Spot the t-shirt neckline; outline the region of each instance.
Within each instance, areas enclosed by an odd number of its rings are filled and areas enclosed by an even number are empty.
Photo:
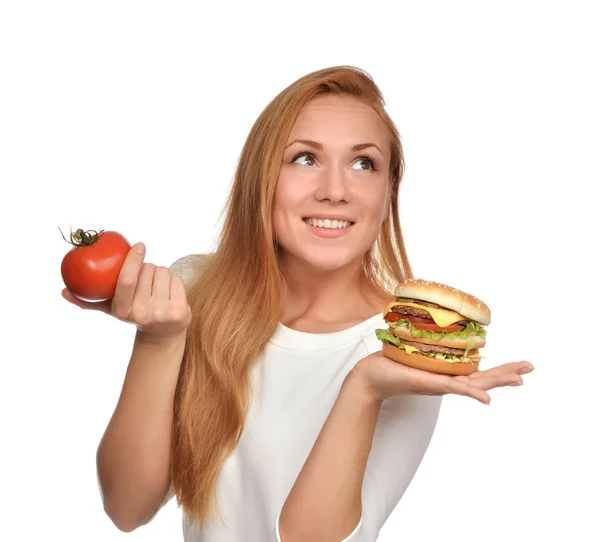
[[[367,319],[349,328],[335,332],[320,334],[311,333],[294,330],[285,326],[280,321],[269,342],[283,348],[298,350],[311,350],[331,348],[347,344],[361,338],[370,332],[374,333],[375,325],[386,326],[383,318],[382,311]]]

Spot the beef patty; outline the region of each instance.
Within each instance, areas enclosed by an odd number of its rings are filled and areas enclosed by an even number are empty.
[[[420,350],[420,351],[428,353],[437,353],[457,355],[460,356],[464,356],[464,349],[459,349],[427,344],[409,341],[403,340],[401,341],[405,343]],[[471,350],[467,353],[472,354],[476,352],[476,350]]]

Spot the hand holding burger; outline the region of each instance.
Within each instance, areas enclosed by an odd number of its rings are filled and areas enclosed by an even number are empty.
[[[387,306],[383,314],[390,329],[378,329],[375,334],[383,343],[382,350],[374,353],[359,361],[348,376],[349,384],[357,387],[359,395],[377,403],[398,395],[440,395],[453,394],[467,396],[486,404],[490,402],[489,390],[499,387],[520,385],[524,382],[521,376],[534,370],[533,365],[526,361],[511,362],[479,371],[480,350],[485,344],[486,330],[482,327],[490,323],[490,310],[480,299],[456,289],[434,282],[419,280],[410,280],[398,286],[394,293],[397,298]]]

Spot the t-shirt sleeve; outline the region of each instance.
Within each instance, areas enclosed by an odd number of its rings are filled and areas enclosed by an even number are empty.
[[[182,277],[182,278],[187,289],[191,284],[194,279],[198,277],[205,264],[208,262],[210,255],[204,254],[191,254],[181,257],[174,262],[173,262],[169,268],[172,274]]]
[[[413,478],[427,450],[437,423],[442,398],[437,396],[403,395],[390,398],[383,402],[374,434],[373,442],[366,466],[362,489],[362,516],[354,531],[341,542],[376,542],[381,528],[402,497]],[[376,337],[374,331],[371,338],[370,334],[363,339],[366,351],[365,356],[381,350],[382,344]],[[273,541],[282,542],[279,533],[279,514],[275,523]]]

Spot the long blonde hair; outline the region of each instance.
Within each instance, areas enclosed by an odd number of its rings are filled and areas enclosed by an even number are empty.
[[[386,101],[368,73],[352,66],[339,66],[313,72],[291,84],[270,102],[253,125],[240,156],[231,191],[224,210],[225,218],[215,252],[187,291],[193,316],[188,331],[187,340],[175,396],[173,434],[171,452],[171,477],[172,489],[185,516],[196,528],[201,528],[218,509],[216,497],[217,475],[237,444],[243,429],[251,395],[250,372],[277,327],[283,304],[282,279],[273,235],[272,208],[276,183],[286,142],[297,116],[305,104],[315,96],[326,93],[352,96],[371,106],[383,121],[389,134],[391,149],[389,176],[392,196],[388,216],[374,245],[363,257],[364,278],[375,288],[390,298],[397,283],[413,276],[404,246],[399,217],[398,191],[404,172],[404,158],[398,130],[384,108]]]

